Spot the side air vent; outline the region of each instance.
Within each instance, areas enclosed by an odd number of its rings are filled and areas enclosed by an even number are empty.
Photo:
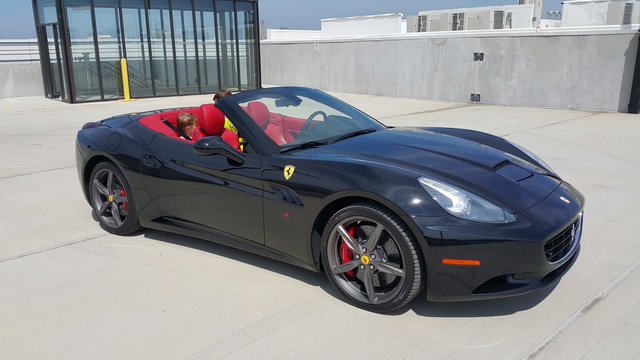
[[[302,201],[299,197],[293,190],[286,187],[277,186],[275,185],[271,185],[272,190],[276,198],[284,202],[292,204],[298,206],[302,207],[303,205]]]

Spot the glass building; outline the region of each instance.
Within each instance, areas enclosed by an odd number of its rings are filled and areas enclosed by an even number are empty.
[[[124,98],[122,59],[126,59],[130,96],[134,98],[210,93],[223,89],[235,91],[260,87],[258,0],[32,0],[46,97],[57,98],[70,103],[119,99]]]

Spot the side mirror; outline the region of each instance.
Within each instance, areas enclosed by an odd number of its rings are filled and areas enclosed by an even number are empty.
[[[205,156],[218,155],[222,155],[237,163],[241,164],[245,162],[245,156],[236,150],[219,137],[215,136],[211,136],[209,137],[201,138],[194,143],[193,148],[194,152],[199,155]]]

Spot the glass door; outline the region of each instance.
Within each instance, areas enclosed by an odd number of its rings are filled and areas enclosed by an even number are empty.
[[[45,95],[48,98],[65,98],[63,74],[60,52],[60,44],[58,34],[58,24],[47,24],[36,27],[40,43],[44,45],[42,48],[43,52],[42,65]]]

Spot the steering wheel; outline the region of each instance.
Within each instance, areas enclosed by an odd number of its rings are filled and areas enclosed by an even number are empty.
[[[314,118],[319,115],[322,115],[323,119],[323,121],[327,119],[327,115],[325,112],[321,111],[315,111],[307,118],[303,126],[300,131],[309,130],[311,127],[311,123],[313,119]]]

